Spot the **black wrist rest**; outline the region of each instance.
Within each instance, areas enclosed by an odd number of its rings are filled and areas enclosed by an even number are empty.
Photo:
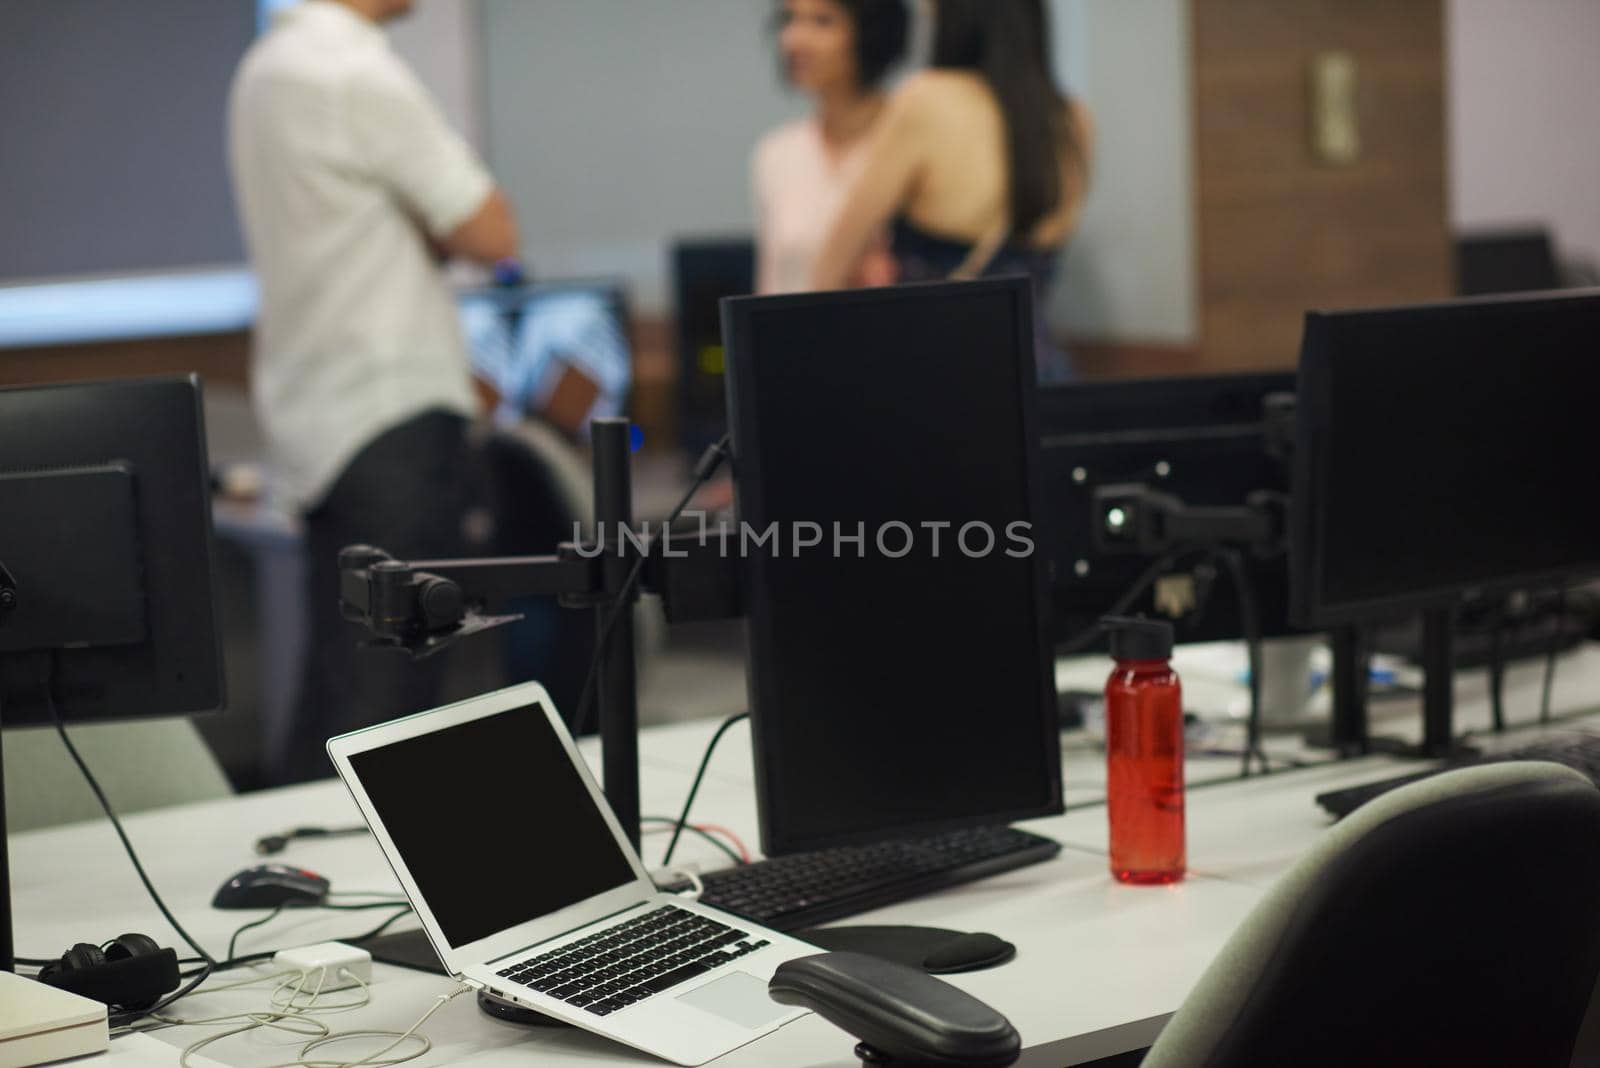
[[[986,1004],[943,981],[902,965],[857,953],[837,952],[791,960],[779,966],[769,985],[769,994],[781,1004],[807,1008],[854,1036],[890,1063],[1005,1068],[1020,1055],[1021,1039],[1008,1020]]]

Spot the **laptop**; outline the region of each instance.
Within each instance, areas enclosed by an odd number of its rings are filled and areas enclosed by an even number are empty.
[[[807,944],[655,887],[541,686],[529,683],[334,738],[327,748],[448,973],[473,988],[681,1065],[702,1065],[806,1014],[770,1000],[766,984],[782,962],[820,952]]]

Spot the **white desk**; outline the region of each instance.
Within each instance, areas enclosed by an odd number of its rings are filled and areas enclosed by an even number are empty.
[[[1192,877],[1174,888],[1135,888],[1116,885],[1105,871],[1105,811],[1096,804],[1104,767],[1099,753],[1069,742],[1065,762],[1069,813],[1025,825],[1067,846],[1054,861],[864,915],[857,922],[918,923],[997,933],[1019,944],[1019,959],[1001,968],[953,980],[1008,1015],[1024,1037],[1027,1064],[1070,1064],[1148,1045],[1261,893],[1328,824],[1310,800],[1317,792],[1370,780],[1397,761],[1374,757],[1193,790],[1188,801]],[[358,821],[343,787],[327,782],[132,817],[125,822],[153,878],[197,939],[220,955],[232,930],[259,913],[213,911],[208,898],[226,876],[257,861],[252,845],[260,835],[300,824],[337,825]],[[148,932],[164,945],[181,945],[146,898],[108,826],[97,822],[15,836],[11,841],[18,952],[25,956],[53,955],[75,940],[101,940],[128,931]],[[523,1065],[532,1053],[574,1064],[658,1064],[583,1031],[523,1029],[489,1020],[464,996],[436,1015],[425,1028],[436,1048],[413,1064]],[[697,722],[647,730],[642,737],[642,798],[646,814],[675,815],[714,722]],[[746,727],[726,736],[695,805],[696,818],[729,826],[755,847],[756,823]],[[441,978],[379,965],[372,1007],[330,1019],[333,1028],[407,1028],[449,984]],[[730,1065],[852,1065],[849,1038],[810,1017],[717,1062]],[[296,842],[284,858],[330,876],[336,890],[388,890],[394,880],[369,838]],[[242,939],[239,951],[303,944],[368,930],[382,913],[314,913],[286,916]],[[247,1068],[285,1060],[286,1040],[261,1032],[208,1047],[207,1057]],[[1600,675],[1600,653],[1589,650],[1568,659],[1559,677],[1556,708],[1576,709]],[[257,1007],[263,992],[234,991],[197,997],[179,1006],[189,1016]],[[1537,706],[1526,680],[1515,680],[1508,695],[1513,718],[1526,720]],[[717,866],[719,854],[688,835],[677,858]],[[1199,758],[1191,762],[1191,779],[1217,777],[1237,762]],[[155,1032],[162,1041],[181,1047],[210,1031],[191,1028]],[[658,862],[664,838],[646,838],[646,863]],[[1479,712],[1464,699],[1461,721],[1471,723]]]

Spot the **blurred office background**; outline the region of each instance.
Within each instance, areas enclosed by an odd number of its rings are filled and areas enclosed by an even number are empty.
[[[1449,296],[1497,273],[1554,285],[1593,279],[1600,259],[1600,140],[1591,113],[1600,96],[1600,5],[1591,0],[1052,0],[1060,77],[1095,113],[1099,134],[1091,192],[1047,315],[1090,378],[1292,367],[1304,309],[1409,302]],[[238,60],[278,4],[264,0],[7,0],[0,4],[0,385],[197,369],[208,383],[214,462],[246,465],[259,447],[250,427],[247,357],[253,298],[223,160],[226,91]],[[779,85],[767,0],[419,0],[415,14],[392,28],[394,42],[509,191],[520,217],[527,263],[537,279],[611,278],[626,290],[632,365],[629,409],[648,437],[641,495],[668,498],[682,470],[680,377],[702,367],[674,327],[681,314],[673,251],[685,242],[748,238],[753,226],[747,161],[759,135],[805,108]],[[234,776],[248,783],[255,731],[271,713],[274,666],[294,657],[296,636],[267,605],[293,565],[294,530],[262,504],[219,518],[229,562],[231,725],[207,727]],[[645,715],[669,718],[681,704],[718,714],[743,699],[736,669],[707,684],[692,633],[646,687]],[[677,699],[673,686],[698,687],[695,701]],[[715,651],[728,640],[726,628],[705,640]],[[704,687],[724,685],[708,705]]]

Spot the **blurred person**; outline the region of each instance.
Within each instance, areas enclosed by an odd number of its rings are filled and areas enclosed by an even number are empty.
[[[229,162],[246,242],[261,294],[251,365],[253,398],[280,486],[305,518],[310,621],[307,665],[286,751],[268,755],[275,779],[319,778],[329,771],[321,742],[333,734],[435,704],[440,668],[389,654],[357,655],[361,630],[342,620],[338,602],[337,553],[346,545],[369,542],[403,559],[461,555],[469,454],[465,432],[478,406],[455,299],[442,273],[442,260],[453,255],[491,265],[516,255],[518,238],[512,209],[477,156],[449,125],[420,82],[393,51],[380,24],[409,12],[412,0],[303,0],[279,13],[272,27],[247,52],[234,79],[229,106]]]
[[[779,53],[785,82],[812,99],[813,113],[768,133],[756,147],[752,168],[758,227],[757,289],[762,293],[794,292],[807,288],[817,255],[843,201],[865,165],[868,134],[886,107],[882,82],[906,54],[910,16],[906,0],[780,0],[777,13]],[[851,282],[862,285],[892,284],[893,268],[883,234],[853,267]]]
[[[1087,190],[1094,133],[1089,111],[1059,90],[1053,78],[1045,0],[932,0],[933,50],[929,69],[913,75],[894,93],[872,135],[864,168],[821,251],[810,281],[815,288],[834,289],[848,285],[879,232],[888,227],[899,282],[1023,274],[1035,280],[1036,356],[1042,382],[1070,378],[1070,364],[1045,325],[1045,297],[1054,279],[1060,251],[1077,224]]]

